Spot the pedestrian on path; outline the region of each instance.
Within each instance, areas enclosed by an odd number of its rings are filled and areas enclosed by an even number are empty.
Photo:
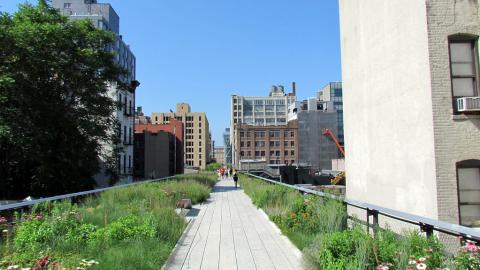
[[[238,175],[236,171],[237,170],[233,170],[233,179],[235,183],[235,189],[237,189]]]

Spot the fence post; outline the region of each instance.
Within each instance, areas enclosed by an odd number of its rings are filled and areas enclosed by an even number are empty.
[[[423,223],[419,223],[420,228],[422,232],[425,232],[427,237],[429,237],[433,236],[434,227],[431,225]]]
[[[371,209],[367,208],[367,232],[369,233],[370,230],[369,229],[370,224],[369,220],[371,215],[373,217],[372,222],[374,236],[376,235],[379,222],[378,221],[378,211],[376,210]]]

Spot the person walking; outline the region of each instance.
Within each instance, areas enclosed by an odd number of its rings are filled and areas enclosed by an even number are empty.
[[[238,172],[237,174],[236,170],[233,170],[233,178],[235,185],[235,189],[237,189],[238,176]]]

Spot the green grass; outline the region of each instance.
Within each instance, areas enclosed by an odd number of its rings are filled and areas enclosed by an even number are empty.
[[[306,265],[308,269],[343,270],[357,269],[374,270],[382,265],[387,266],[391,269],[416,269],[416,265],[409,265],[409,262],[424,258],[429,270],[448,266],[451,269],[464,270],[480,269],[480,268],[465,267],[465,265],[480,265],[480,252],[472,253],[461,252],[455,257],[448,257],[442,245],[435,237],[427,238],[417,231],[405,232],[401,237],[387,229],[379,231],[375,238],[365,232],[365,228],[357,224],[350,228],[347,225],[347,213],[346,208],[341,202],[331,199],[310,195],[302,195],[297,191],[287,187],[271,184],[258,179],[241,175],[240,184],[255,205],[265,211],[270,218],[293,243],[303,252]]]
[[[216,175],[209,173],[177,176],[175,180],[159,183],[141,184],[127,188],[108,191],[96,196],[88,198],[78,205],[73,205],[68,202],[58,202],[34,206],[29,216],[19,217],[19,222],[13,229],[9,238],[10,251],[6,249],[6,237],[2,238],[0,243],[1,261],[5,261],[0,267],[3,270],[9,265],[19,265],[23,267],[34,267],[43,256],[50,256],[50,261],[60,263],[64,269],[76,269],[83,259],[94,260],[100,263],[91,269],[160,269],[183,232],[186,225],[185,219],[174,212],[179,199],[190,198],[194,204],[202,202],[207,199],[216,180]]]

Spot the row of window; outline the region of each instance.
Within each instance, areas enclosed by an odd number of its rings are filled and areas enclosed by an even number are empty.
[[[241,131],[240,134],[240,136],[241,138],[245,137],[250,138],[253,134],[255,137],[256,138],[264,138],[266,134],[266,131],[262,131],[248,132]],[[272,130],[268,132],[270,138],[280,138],[281,134],[281,131],[279,130]],[[295,137],[295,131],[291,130],[286,130],[282,133],[285,138],[289,137],[291,138]]]
[[[119,155],[118,158],[118,162],[119,166],[118,169],[120,174],[131,174],[132,172],[132,156],[130,155],[129,154],[127,158],[127,155]]]
[[[283,146],[286,147],[295,147],[295,141],[283,141]],[[266,146],[266,142],[264,141],[255,141],[255,147],[260,148],[261,148]],[[251,141],[241,141],[240,143],[240,147],[251,147],[252,143]],[[281,145],[281,141],[270,141],[269,144],[270,147],[280,147]]]
[[[194,152],[194,148],[187,147],[185,150],[186,153],[193,153]],[[198,151],[201,152],[202,152],[202,148],[199,148]]]
[[[119,108],[125,115],[131,116],[134,114],[134,110],[132,100],[128,99],[126,95],[124,96],[121,94],[119,94],[119,100],[118,98],[119,104],[118,102]]]
[[[275,150],[268,152],[270,153],[269,157],[280,157],[281,155],[281,151],[277,150]],[[243,157],[252,157],[252,151],[240,151],[240,156]],[[266,155],[266,151],[255,151],[255,156],[258,157],[265,157]],[[283,152],[284,156],[295,156],[295,151],[293,150],[289,150],[291,151],[285,151]]]

